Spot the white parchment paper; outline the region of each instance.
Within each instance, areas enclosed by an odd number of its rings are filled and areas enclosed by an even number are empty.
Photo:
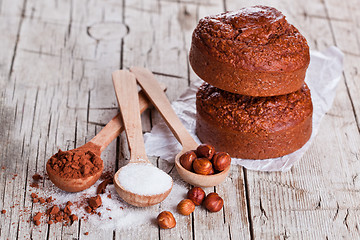
[[[331,47],[322,52],[312,51],[310,64],[306,76],[305,80],[311,91],[313,106],[313,131],[310,139],[302,148],[291,154],[278,158],[268,159],[262,160],[232,159],[232,164],[239,165],[251,170],[266,171],[286,171],[290,170],[294,163],[300,160],[311,144],[317,134],[321,121],[326,112],[330,109],[336,94],[336,88],[340,80],[343,66],[343,54],[337,47]],[[166,160],[173,162],[176,155],[182,148],[166,125],[164,120],[155,125],[150,133],[145,134],[145,145],[147,154],[153,156],[158,156]],[[178,100],[173,102],[172,106],[179,117],[187,129],[197,142],[200,143],[200,141],[195,134],[195,115],[196,111],[195,102],[195,97],[198,87],[203,83],[200,79],[191,85],[187,90]]]

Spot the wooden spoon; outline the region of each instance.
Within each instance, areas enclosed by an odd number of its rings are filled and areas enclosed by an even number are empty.
[[[182,179],[191,184],[196,186],[207,187],[215,186],[223,182],[229,173],[230,166],[221,172],[213,175],[202,175],[189,171],[182,167],[179,160],[181,155],[188,151],[196,149],[198,145],[185,128],[171,106],[169,101],[166,96],[161,90],[159,83],[155,78],[155,76],[147,69],[140,67],[133,67],[129,70],[135,74],[138,82],[152,103],[158,110],[173,133],[174,135],[183,147],[183,149],[175,156],[175,165],[178,172]]]
[[[124,129],[120,113],[119,113],[93,138],[87,143],[82,146],[72,150],[67,151],[65,152],[75,153],[76,151],[87,150],[92,152],[98,156],[100,156],[102,151],[121,133]],[[78,178],[65,178],[60,176],[52,169],[50,165],[49,160],[46,166],[46,169],[50,179],[56,186],[63,190],[70,192],[78,192],[86,189],[93,185],[100,177],[102,173],[103,169],[103,163],[101,169],[93,175],[88,177]],[[145,96],[143,92],[139,92],[139,97],[140,111],[143,112],[150,106],[150,102],[148,100]],[[162,88],[164,91],[165,87],[163,84]]]
[[[165,199],[171,191],[173,184],[172,178],[166,173],[152,165],[146,154],[142,132],[141,119],[140,119],[136,80],[134,75],[128,71],[123,70],[119,70],[112,73],[114,86],[124,125],[130,151],[130,160],[128,164],[117,171],[114,177],[114,182],[115,188],[121,198],[131,205],[142,207],[150,206],[159,203]]]

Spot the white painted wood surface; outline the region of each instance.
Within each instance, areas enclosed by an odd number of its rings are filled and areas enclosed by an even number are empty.
[[[281,0],[268,1],[202,0],[122,0],[62,0],[0,0],[0,124],[0,210],[4,209],[8,212],[0,217],[0,239],[127,239],[360,239],[360,103],[360,6],[358,1],[318,0],[291,1]],[[331,45],[337,45],[345,54],[344,72],[333,107],[323,120],[320,130],[313,144],[302,160],[287,173],[268,173],[248,171],[240,167],[233,167],[229,177],[224,183],[214,189],[225,198],[225,210],[212,215],[198,208],[193,214],[178,221],[177,227],[171,230],[160,230],[153,224],[140,230],[92,231],[90,236],[83,235],[91,228],[84,221],[76,222],[71,227],[64,227],[59,224],[35,226],[29,220],[32,214],[45,208],[32,203],[28,189],[34,172],[45,173],[45,164],[49,156],[59,148],[70,149],[83,144],[94,136],[118,111],[111,80],[111,72],[116,69],[139,65],[151,69],[160,81],[168,86],[167,96],[172,100],[176,99],[196,77],[189,66],[187,58],[191,40],[191,33],[201,16],[261,3],[274,6],[285,13],[289,21],[295,24],[307,38],[312,50],[322,50]],[[102,155],[105,164],[115,172],[128,156],[125,139],[122,135],[108,147]],[[142,116],[143,130],[148,132],[160,117],[153,109]],[[150,158],[153,163],[170,170],[172,166],[160,159]],[[170,207],[162,204],[151,208],[156,212]],[[44,187],[51,186],[51,182],[45,181]]]

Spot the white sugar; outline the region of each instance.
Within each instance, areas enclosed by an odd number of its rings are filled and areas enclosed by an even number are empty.
[[[151,164],[137,163],[132,163],[123,167],[119,173],[118,180],[121,186],[126,190],[133,193],[140,195],[146,196],[164,193],[172,187],[172,178],[167,174],[163,171],[159,169]]]

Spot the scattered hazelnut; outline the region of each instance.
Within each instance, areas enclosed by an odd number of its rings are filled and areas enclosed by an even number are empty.
[[[157,222],[160,228],[165,229],[170,229],[175,227],[176,225],[176,221],[172,213],[168,211],[164,211],[160,213],[157,218]]]
[[[209,194],[208,194],[203,203],[206,209],[210,211],[211,212],[217,212],[221,210],[223,206],[223,199],[216,193],[211,193]]]
[[[196,173],[204,175],[208,175],[211,172],[212,168],[212,163],[206,158],[199,158],[195,160],[194,160],[193,164],[193,168]]]
[[[191,201],[193,200],[187,199],[185,199],[181,201],[180,202],[177,206],[177,210],[180,214],[185,215],[190,215],[195,209],[195,204]]]
[[[192,166],[193,162],[197,157],[194,151],[189,151],[187,152],[182,155],[181,156],[179,160],[182,166],[189,171],[193,170],[192,169]]]
[[[208,144],[202,144],[198,146],[196,150],[196,153],[198,157],[202,157],[210,159],[212,159],[212,158],[215,153],[215,148],[212,146]]]
[[[187,198],[189,199],[197,206],[201,205],[205,197],[205,193],[203,189],[199,187],[195,187],[190,190],[189,190],[187,194]]]
[[[231,158],[229,154],[224,152],[216,152],[212,159],[213,166],[216,170],[221,171],[225,170],[231,163]]]

